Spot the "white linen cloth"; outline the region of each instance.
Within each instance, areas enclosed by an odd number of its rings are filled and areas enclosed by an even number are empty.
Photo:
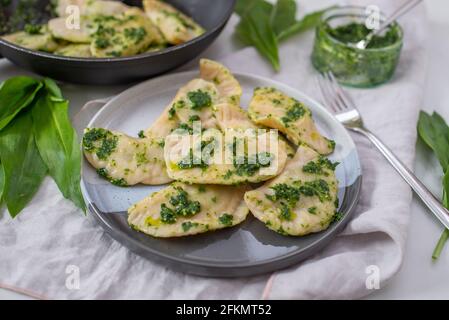
[[[234,299],[319,299],[344,299],[359,298],[369,294],[377,283],[375,277],[378,270],[380,289],[395,275],[401,265],[409,220],[411,197],[410,189],[368,141],[354,134],[363,169],[362,195],[354,217],[342,233],[328,246],[318,254],[299,264],[277,273],[241,279],[215,279],[198,277],[172,271],[134,254],[110,238],[92,218],[86,217],[68,201],[64,199],[51,179],[47,178],[29,206],[15,219],[11,219],[4,206],[0,212],[0,287],[14,290],[39,298],[76,299]],[[400,21],[405,31],[405,45],[397,72],[390,82],[374,89],[350,90],[363,115],[367,127],[377,134],[411,169],[414,158],[418,110],[421,106],[426,72],[426,34],[427,22],[424,8],[421,4]],[[281,72],[275,73],[253,48],[245,48],[229,56],[220,57],[220,49],[228,44],[218,41],[204,56],[219,59],[234,71],[253,73],[283,82],[300,90],[313,97],[320,97],[314,78],[315,72],[310,62],[313,31],[290,39],[281,45]],[[365,4],[378,4],[383,11],[390,12],[400,2],[369,0]],[[316,3],[301,1],[301,10],[317,9]],[[234,16],[225,30],[225,35],[231,34],[238,19]],[[79,269],[79,288],[73,278],[73,266]]]

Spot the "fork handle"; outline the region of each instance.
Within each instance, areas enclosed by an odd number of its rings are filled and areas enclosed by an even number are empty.
[[[449,229],[449,212],[441,203],[426,187],[414,174],[413,172],[408,169],[380,139],[368,130],[364,128],[352,128],[350,129],[361,134],[368,138],[379,150],[401,176],[409,185],[425,204],[440,221],[445,227]]]

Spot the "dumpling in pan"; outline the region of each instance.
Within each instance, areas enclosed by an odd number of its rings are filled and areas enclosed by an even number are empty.
[[[86,16],[91,15],[114,15],[122,13],[126,11],[130,7],[119,1],[90,0],[58,0],[56,6],[55,11],[59,17],[64,17],[74,13],[68,12],[67,8],[70,6],[78,6],[80,15]]]
[[[284,235],[301,236],[327,229],[335,214],[338,204],[337,192],[338,184],[334,171],[337,164],[320,155],[308,147],[300,146],[295,156],[287,165],[282,174],[257,189],[245,193],[245,202],[254,216],[265,224],[269,228]]]
[[[92,37],[91,49],[92,53],[95,57],[118,57],[135,55],[144,52],[151,44],[160,44],[162,40],[159,30],[153,24],[144,14],[139,8],[131,8],[120,15],[110,16],[95,16],[96,30]]]
[[[168,4],[157,0],[144,0],[143,3],[145,11],[154,24],[158,26],[166,40],[171,44],[175,45],[183,43],[199,36],[206,31],[192,19]]]
[[[167,175],[163,154],[163,140],[148,138],[139,139],[130,137],[122,133],[112,131],[100,128],[91,128],[86,130],[83,139],[83,149],[86,158],[93,167],[97,169],[97,173],[107,179],[112,183],[119,186],[129,186],[141,183],[151,185],[158,185],[167,183],[172,181]]]
[[[316,127],[309,109],[303,104],[297,100],[286,95],[280,91],[274,88],[256,88],[249,106],[249,114],[254,123],[277,129],[286,135],[291,142],[297,145],[304,144],[312,148],[322,155],[326,155],[332,153],[335,147],[335,143],[320,134]]]
[[[37,50],[47,52],[53,52],[57,49],[59,45],[55,41],[52,36],[49,32],[47,26],[36,26],[30,30],[17,32],[9,35],[2,36],[2,39],[18,45],[31,50]]]
[[[234,226],[244,221],[248,213],[248,209],[243,200],[243,195],[248,188],[244,186],[237,187],[229,186],[191,185],[175,182],[168,187],[151,195],[128,209],[128,223],[135,229],[155,237],[177,237],[197,234]]]
[[[80,18],[80,28],[72,28],[68,27],[65,17],[51,19],[48,23],[49,30],[54,38],[69,41],[67,42],[89,44],[91,41],[91,35],[96,31],[95,25],[92,19],[85,17]]]

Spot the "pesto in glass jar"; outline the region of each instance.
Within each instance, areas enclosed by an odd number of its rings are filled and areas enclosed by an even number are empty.
[[[330,9],[323,16],[321,22],[317,28],[312,58],[313,65],[319,72],[332,71],[341,84],[357,87],[372,87],[386,82],[392,77],[397,65],[402,47],[403,33],[399,25],[394,23],[378,36],[374,36],[366,49],[357,49],[354,44],[363,39],[371,31],[365,25],[366,16],[364,7],[357,7],[349,6]]]

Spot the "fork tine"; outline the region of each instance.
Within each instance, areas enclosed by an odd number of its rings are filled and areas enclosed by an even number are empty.
[[[320,73],[318,74],[317,80],[321,95],[328,108],[335,113],[339,112],[338,111],[333,101],[331,92],[329,92],[329,89],[326,83],[327,81],[325,78],[324,74]]]
[[[345,106],[345,109],[357,109],[353,100],[349,94],[344,90],[338,82],[333,73],[329,71],[328,76],[339,99]]]
[[[344,111],[345,107],[341,105],[341,103],[337,96],[330,79],[326,73],[323,73],[323,85],[331,102],[336,113],[338,113],[342,111]]]
[[[326,72],[325,75],[326,81],[329,88],[329,91],[332,92],[333,98],[338,109],[341,112],[345,111],[348,108],[344,101],[341,98],[333,80],[330,75],[331,72]]]

